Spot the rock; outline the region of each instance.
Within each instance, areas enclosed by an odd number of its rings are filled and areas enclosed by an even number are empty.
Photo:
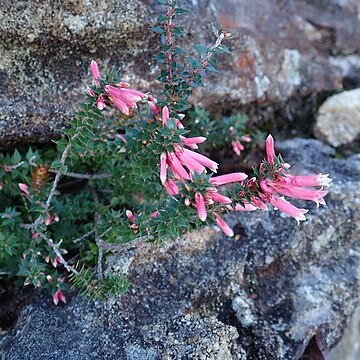
[[[331,145],[336,147],[348,144],[357,139],[360,135],[360,88],[358,88],[353,90],[341,92],[328,98],[320,107],[315,127],[315,133],[317,137],[326,141]]]
[[[213,228],[206,228],[187,234],[175,242],[165,242],[160,246],[148,245],[108,258],[107,272],[127,274],[133,284],[128,293],[120,297],[92,303],[75,297],[64,307],[53,305],[50,299],[41,299],[24,309],[15,328],[0,339],[0,358],[8,360],[49,359],[55,356],[70,359],[217,359],[298,360],[312,337],[316,334],[321,350],[328,350],[337,344],[360,301],[358,295],[360,288],[360,155],[355,155],[345,160],[333,160],[334,150],[315,140],[297,139],[281,143],[279,148],[288,162],[293,163],[294,173],[312,173],[322,171],[330,174],[335,182],[326,199],[328,206],[317,209],[313,205],[306,222],[297,225],[293,219],[287,218],[274,211],[242,214],[228,219],[237,237],[231,238],[225,237]]]
[[[347,327],[341,340],[332,351],[325,355],[327,360],[339,360],[337,359],[346,360],[360,360],[360,345],[358,341],[360,334],[360,329],[359,322],[360,318],[359,314],[360,310],[359,307],[352,317]]]
[[[61,127],[73,114],[82,98],[85,84],[90,82],[89,65],[91,59],[96,59],[103,69],[112,66],[119,67],[125,79],[141,90],[156,92],[158,85],[155,79],[159,70],[152,61],[159,39],[149,31],[160,10],[155,0],[138,1],[130,0],[125,4],[114,0],[90,2],[86,0],[66,0],[61,2],[32,0],[27,2],[3,0],[0,6],[0,50],[2,54],[0,61],[0,143],[2,147],[23,142],[44,142],[60,134]],[[220,62],[221,76],[210,76],[207,81],[208,86],[195,92],[192,101],[208,109],[227,112],[231,108],[235,110],[243,109],[245,105],[278,102],[285,103],[290,98],[297,96],[301,99],[311,94],[341,89],[344,78],[349,83],[358,82],[358,62],[350,60],[359,52],[360,32],[357,1],[323,1],[291,0],[287,1],[255,0],[245,3],[238,0],[211,1],[206,2],[183,0],[181,4],[192,11],[182,23],[186,30],[184,39],[179,41],[179,45],[199,42],[210,43],[213,39],[208,24],[210,20],[234,34],[234,38],[229,43],[233,55],[223,57]]]

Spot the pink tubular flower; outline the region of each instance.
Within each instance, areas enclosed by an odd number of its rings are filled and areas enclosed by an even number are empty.
[[[241,138],[241,140],[248,143],[252,141],[251,140],[250,136],[245,134],[245,136],[244,134]]]
[[[190,180],[190,177],[188,173],[185,169],[180,161],[174,152],[172,152],[167,154],[167,162],[172,173],[173,173],[174,177],[183,180],[183,179]]]
[[[166,190],[170,196],[173,196],[179,194],[179,190],[178,186],[177,186],[175,181],[171,179],[168,179],[167,181],[163,183],[163,185]]]
[[[271,196],[270,199],[270,204],[277,208],[283,212],[296,219],[298,222],[307,220],[304,214],[308,212],[308,210],[306,209],[300,209],[295,206],[283,198],[275,196]]]
[[[164,184],[166,182],[167,176],[167,170],[166,172],[167,167],[166,160],[167,158],[166,153],[162,153],[160,156],[160,179],[162,184]]]
[[[27,185],[23,183],[19,183],[18,185],[21,191],[27,195],[29,195],[29,194],[28,187],[29,189],[28,185]]]
[[[207,140],[205,139],[207,138],[198,136],[200,137],[187,138],[184,136],[180,135],[179,137],[186,146],[192,149],[198,149],[197,143],[198,144],[200,144]]]
[[[275,187],[276,191],[280,194],[284,196],[295,198],[299,199],[312,201],[316,203],[318,208],[319,204],[326,205],[325,200],[322,198],[329,192],[322,190],[313,190],[287,184],[276,184]]]
[[[205,200],[202,194],[201,194],[197,192],[195,195],[195,205],[194,205],[197,210],[198,216],[200,220],[204,222],[206,220],[207,216],[207,214],[205,206]]]
[[[320,174],[316,175],[310,175],[292,176],[290,175],[286,178],[290,179],[290,183],[295,186],[304,186],[308,187],[321,186],[325,186],[327,187],[331,185],[331,183],[332,179],[329,178],[329,174],[324,175]]]
[[[199,174],[206,172],[206,168],[208,168],[212,171],[217,171],[218,164],[205,156],[177,145],[174,145],[174,151],[172,152],[162,154],[160,160],[160,178],[163,184],[165,182],[167,177],[165,171],[167,165],[169,169],[172,173],[175,178],[181,180],[190,180],[193,173],[196,172]],[[166,163],[165,160],[165,154],[166,156]]]
[[[153,219],[157,217],[158,215],[159,217],[159,211],[155,211],[150,214],[150,218]]]
[[[90,96],[93,97],[95,96],[95,92],[90,88],[88,88],[90,87],[86,88],[85,92]]]
[[[280,177],[273,180],[268,179],[260,181],[260,185],[263,191],[268,194],[271,194],[275,192],[284,196],[305,200],[314,201],[319,207],[319,204],[326,205],[326,204],[323,198],[328,192],[324,190],[310,189],[299,186],[293,185],[291,182],[291,175],[288,179],[286,173],[285,177]]]
[[[258,208],[252,204],[246,203],[242,204],[244,205],[240,204],[236,204],[235,207],[235,211],[253,211],[258,210]]]
[[[251,200],[251,204],[255,206],[257,209],[266,210],[264,211],[268,210],[268,208],[264,202],[259,199],[255,197],[254,196]]]
[[[205,195],[206,201],[210,203],[217,202],[223,204],[229,204],[233,201],[231,199],[226,196],[219,194],[216,189],[210,189],[206,191],[206,197]],[[209,201],[210,199],[210,202]]]
[[[240,143],[239,139],[237,139],[231,142],[233,150],[237,156],[240,156],[241,154],[241,150],[242,152],[244,150],[244,146]]]
[[[157,100],[153,97],[154,96],[148,95],[148,105],[150,109],[153,113],[155,117],[159,114],[160,110],[160,108],[157,104]]]
[[[46,219],[45,220],[45,224],[46,226],[50,225],[52,221],[52,217],[51,217],[50,213],[48,213]]]
[[[199,174],[201,174],[206,171],[205,167],[200,163],[196,160],[192,156],[185,152],[185,149],[179,147],[175,150],[175,154],[182,164],[186,166],[189,170],[192,173],[196,172]]]
[[[110,85],[106,85],[104,88],[110,100],[123,114],[128,115],[130,114],[130,109],[134,109],[137,108],[137,102],[141,101],[147,96],[141,92],[127,87],[128,83],[121,83],[118,85],[123,87],[117,87]]]
[[[184,129],[184,126],[179,119],[174,120],[176,121],[176,125],[178,129]],[[177,115],[180,116],[180,114]]]
[[[216,222],[219,227],[226,235],[230,237],[234,236],[233,230],[232,230],[226,222],[222,219],[218,213],[215,213],[216,221]]]
[[[120,139],[125,143],[127,142],[127,141],[124,135],[122,134],[117,134],[116,137]]]
[[[224,175],[213,177],[209,180],[210,184],[214,185],[215,186],[219,186],[224,185],[230,183],[236,182],[240,182],[246,179],[247,177],[247,175],[241,172],[237,172],[235,173],[231,173]]]
[[[55,305],[58,305],[59,301],[63,301],[61,302],[66,303],[66,299],[63,293],[59,290],[57,290],[53,295],[53,301]]]
[[[93,59],[91,62],[91,69],[92,75],[94,79],[95,84],[98,86],[99,86],[99,81],[100,75],[98,65]]]
[[[169,110],[167,106],[164,106],[162,110],[162,124],[163,126],[167,125],[167,122],[169,118],[170,120]]]
[[[59,262],[61,265],[61,263],[60,259],[57,255],[55,259],[51,259],[51,262],[53,266],[54,267],[56,268]]]
[[[216,172],[217,172],[218,166],[218,164],[214,161],[201,154],[195,152],[187,149],[183,149],[183,151],[186,157],[190,157],[205,167],[210,169],[211,171]]]
[[[266,154],[267,160],[270,164],[274,164],[275,162],[275,158],[274,141],[272,135],[268,135],[267,139],[266,140]]]
[[[132,212],[133,211],[127,210],[126,211],[126,216],[131,222],[135,222],[136,217],[135,216]]]

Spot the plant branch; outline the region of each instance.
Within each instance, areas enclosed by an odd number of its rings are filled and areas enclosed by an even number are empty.
[[[110,173],[90,174],[86,174],[71,172],[67,172],[63,173],[57,170],[49,169],[49,172],[54,174],[58,174],[69,177],[80,179],[97,180],[110,178],[112,176]],[[34,162],[35,157],[32,157],[29,161],[29,165],[30,165],[37,168],[38,164]]]
[[[172,28],[173,30],[172,18],[174,14],[174,8],[171,6],[174,0],[169,0],[166,15],[167,20],[164,26],[165,30],[165,39],[166,45],[171,46],[165,53],[165,60],[167,75],[167,82],[170,87],[169,92],[170,92],[169,97],[169,109],[171,109],[171,105],[173,101],[174,92],[173,87],[173,76],[172,67],[173,57],[172,59],[173,53],[173,47]]]
[[[52,248],[58,259],[60,263],[62,263],[68,272],[70,272],[76,275],[80,274],[79,273],[73,266],[69,265],[62,255],[60,250],[61,240],[59,243],[55,244],[52,240],[53,239],[48,238],[45,234],[41,233],[40,232],[39,237],[44,240],[45,240],[49,247]]]
[[[103,257],[103,251],[104,249],[100,246],[99,241],[100,239],[98,231],[97,225],[100,221],[100,215],[97,210],[96,212],[95,210],[94,221],[94,225],[95,241],[99,251],[98,255],[97,270],[98,277],[101,278],[103,277],[102,265]],[[95,188],[91,186],[91,191],[93,195],[96,210],[99,206],[99,200],[98,195]]]
[[[146,235],[137,238],[127,243],[121,244],[117,244],[109,243],[105,241],[100,238],[99,240],[99,244],[103,249],[112,252],[116,253],[115,252],[119,253],[127,251],[135,247],[137,247],[144,244],[148,241],[153,239],[154,237],[151,235]]]
[[[26,162],[22,161],[14,165],[10,165],[2,164],[1,167],[7,172],[11,172],[11,171],[20,167]]]
[[[223,30],[217,38],[215,42],[202,60],[201,63],[203,67],[205,67],[207,66],[209,61],[213,54],[214,50],[220,46],[222,41],[225,39],[230,38],[231,34]]]
[[[75,244],[79,242],[93,234],[96,231],[93,229],[83,235],[73,240],[73,244],[74,242]]]

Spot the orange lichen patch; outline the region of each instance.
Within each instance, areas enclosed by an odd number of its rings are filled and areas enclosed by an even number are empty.
[[[225,29],[229,29],[233,28],[238,27],[238,25],[235,20],[235,19],[227,15],[220,15],[219,17],[219,21],[223,28]]]
[[[243,49],[240,53],[235,61],[234,66],[234,70],[238,71],[238,72],[242,73],[246,72],[247,74],[252,75],[248,73],[250,73],[254,74],[256,69],[256,58],[247,51]]]

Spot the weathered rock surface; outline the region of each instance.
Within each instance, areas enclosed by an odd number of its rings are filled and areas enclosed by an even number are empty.
[[[345,91],[330,97],[320,106],[315,128],[315,133],[317,137],[336,147],[350,143],[360,137],[360,88],[349,91]]]
[[[0,340],[0,357],[7,360],[50,359],[57,357],[69,359],[219,359],[295,360],[300,358],[309,340],[316,335],[322,350],[327,350],[336,345],[359,302],[360,276],[360,155],[343,160],[333,160],[334,151],[317,141],[296,139],[282,143],[280,148],[286,160],[294,164],[294,172],[328,172],[335,181],[327,198],[327,207],[312,208],[308,214],[308,220],[300,225],[274,211],[243,214],[228,219],[238,237],[228,238],[211,228],[188,234],[176,242],[166,242],[159,247],[153,246],[133,250],[126,254],[113,256],[108,262],[108,271],[126,274],[133,283],[131,290],[120,298],[93,303],[74,298],[64,307],[55,307],[49,299],[41,300],[24,309],[16,327]]]
[[[86,83],[90,81],[88,72],[90,60],[95,58],[103,69],[113,65],[120,68],[125,78],[144,91],[156,88],[154,79],[157,71],[151,58],[155,55],[158,38],[148,30],[159,12],[159,7],[154,0],[120,2],[115,0],[93,1],[84,0],[40,1],[2,0],[0,6],[0,117],[0,145],[4,147],[12,143],[46,141],[58,134],[63,123],[74,113]],[[306,0],[275,1],[269,0],[254,0],[246,2],[238,0],[210,1],[197,1],[183,0],[184,7],[192,10],[183,24],[187,30],[183,43],[212,41],[208,24],[210,20],[233,33],[235,38],[229,43],[233,54],[222,59],[222,76],[208,78],[208,86],[195,94],[193,100],[205,107],[219,110],[238,109],[247,104],[273,102],[286,102],[288,98],[299,95],[304,96],[327,90],[341,89],[344,79],[354,83],[359,81],[360,46],[359,5],[357,0],[310,1]]]

